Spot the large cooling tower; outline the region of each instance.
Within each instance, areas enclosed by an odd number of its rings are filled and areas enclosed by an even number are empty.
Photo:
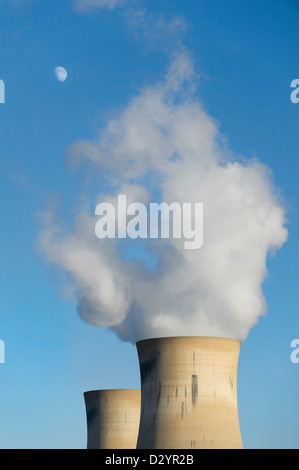
[[[140,363],[141,383],[141,413],[137,449],[186,449],[190,448],[201,449],[208,449],[242,448],[242,442],[239,425],[237,402],[237,373],[240,342],[232,339],[213,337],[169,337],[144,340],[137,342],[137,349]]]
[[[119,390],[98,390],[85,392],[84,395],[87,419],[87,449],[136,449],[140,417],[140,403],[141,399],[140,390],[130,390],[123,389]]]

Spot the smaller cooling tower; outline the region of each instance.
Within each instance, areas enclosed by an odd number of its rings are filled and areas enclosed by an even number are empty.
[[[137,449],[202,449],[206,448],[230,449],[242,448],[242,441],[239,425],[237,401],[237,373],[240,342],[234,339],[213,337],[169,337],[144,340],[137,342],[141,379],[141,409],[140,424]]]
[[[85,392],[84,395],[87,419],[87,449],[136,449],[140,417],[140,407],[141,397],[140,390],[128,389],[114,389],[110,390],[98,390]]]

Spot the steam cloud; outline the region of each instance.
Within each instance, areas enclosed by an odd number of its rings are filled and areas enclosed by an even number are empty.
[[[68,150],[68,157],[74,166],[88,162],[104,188],[103,181],[108,181],[110,186],[109,195],[105,189],[91,202],[92,211],[84,210],[75,218],[71,233],[65,233],[49,213],[39,237],[39,248],[49,262],[67,271],[76,296],[79,314],[92,325],[111,328],[122,340],[134,342],[149,337],[188,335],[223,336],[245,340],[250,329],[267,310],[262,285],[267,273],[266,263],[269,252],[280,248],[287,239],[284,209],[281,205],[268,168],[254,159],[246,160],[233,155],[224,145],[216,123],[205,111],[196,97],[196,77],[192,59],[186,50],[182,50],[173,57],[166,75],[161,82],[141,90],[115,118],[109,120],[93,141],[77,141]],[[126,194],[128,201],[148,202],[204,202],[204,243],[200,250],[184,250],[183,239],[158,240],[98,240],[93,229],[98,218],[94,216],[94,208],[99,201],[116,202],[117,194]]]
[[[76,11],[80,13],[87,13],[92,12],[97,9],[106,9],[110,10],[116,7],[116,5],[122,2],[124,0],[73,0],[73,6]]]

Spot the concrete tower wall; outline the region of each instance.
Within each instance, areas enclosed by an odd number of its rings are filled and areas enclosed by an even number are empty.
[[[237,402],[237,372],[240,341],[224,338],[198,337],[170,337],[145,340],[138,342],[137,347],[140,365],[141,383],[141,414],[137,448],[158,449],[219,448],[242,448],[242,442],[239,425]]]
[[[89,391],[84,393],[87,421],[87,449],[136,449],[140,417],[140,407],[141,397],[140,390],[129,390],[124,389],[120,390],[103,390]]]

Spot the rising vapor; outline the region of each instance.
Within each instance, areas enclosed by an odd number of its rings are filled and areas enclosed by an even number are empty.
[[[250,329],[267,310],[262,285],[267,273],[266,263],[268,254],[281,247],[287,239],[285,213],[271,179],[271,173],[267,167],[255,159],[246,159],[235,156],[224,145],[216,123],[206,112],[196,97],[197,78],[190,55],[185,49],[173,56],[167,73],[159,83],[141,90],[116,117],[108,121],[93,141],[77,141],[67,151],[69,162],[74,166],[88,164],[101,183],[98,188],[105,188],[103,181],[109,182],[109,195],[105,189],[93,200],[89,200],[89,207],[94,208],[99,201],[115,202],[118,194],[126,194],[128,199],[146,204],[150,202],[202,202],[204,206],[204,243],[200,250],[185,250],[181,239],[155,240],[101,240],[96,238],[94,229],[97,219],[92,211],[84,211],[75,218],[71,233],[64,233],[49,214],[41,231],[38,242],[39,249],[49,262],[67,272],[76,297],[79,313],[84,320],[95,326],[111,328],[122,340],[134,342],[147,337],[189,335],[223,336],[244,340]]]
[[[123,2],[123,0],[73,0],[73,9],[79,13],[91,13],[99,9],[106,9],[111,10],[115,8],[118,4]]]

